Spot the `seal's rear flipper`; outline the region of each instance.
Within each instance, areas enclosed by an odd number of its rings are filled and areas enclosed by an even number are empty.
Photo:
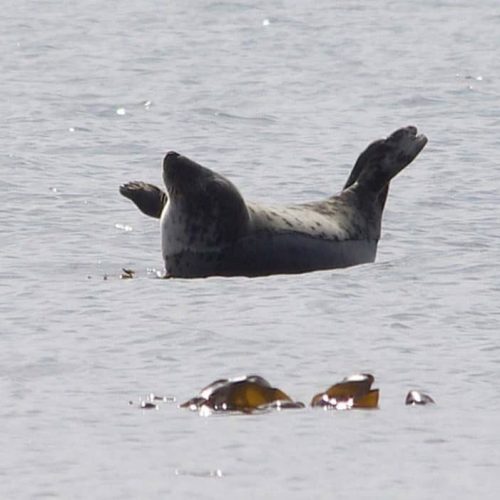
[[[417,127],[409,126],[397,130],[388,137],[374,142],[360,155],[345,185],[344,190],[352,186],[377,195],[383,205],[387,191],[387,187],[391,179],[407,166],[417,156],[427,143],[427,138],[422,134],[417,134]]]
[[[149,216],[156,218],[160,218],[164,207],[167,201],[167,195],[159,188],[153,185],[138,181],[134,181],[123,185],[119,189],[120,193],[125,197],[129,199],[144,213]]]

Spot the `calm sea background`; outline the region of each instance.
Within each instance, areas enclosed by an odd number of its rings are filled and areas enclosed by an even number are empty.
[[[500,236],[500,11],[498,1],[404,0],[290,1],[33,1],[2,2],[1,30],[0,213],[0,384],[1,404],[0,491],[1,499],[49,498],[428,499],[497,499],[500,464],[500,340]],[[327,196],[340,190],[356,158],[368,143],[406,124],[414,124],[430,138],[427,148],[391,185],[376,264],[295,276],[166,281],[154,278],[162,268],[158,222],[146,217],[118,193],[118,185],[133,179],[161,184],[161,163],[164,152],[174,149],[231,178],[248,199],[276,203],[304,202]],[[310,409],[260,415],[202,417],[166,403],[157,411],[142,411],[128,404],[152,391],[184,401],[214,379],[256,373],[303,402],[345,376],[360,371],[372,372],[381,391],[379,411],[323,412]],[[438,403],[433,407],[410,408],[403,404],[408,389],[426,390]],[[122,266],[136,270],[136,279],[119,280]]]

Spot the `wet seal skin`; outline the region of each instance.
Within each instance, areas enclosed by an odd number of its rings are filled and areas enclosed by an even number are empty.
[[[325,269],[341,268],[374,261],[381,232],[382,215],[388,193],[390,181],[414,159],[426,145],[428,139],[412,125],[397,130],[384,139],[373,142],[359,156],[341,192],[324,200],[276,207],[245,201],[236,187],[225,177],[175,152],[168,152],[163,161],[163,176],[166,192],[151,184],[135,181],[120,186],[120,193],[132,201],[146,215],[160,219],[162,252],[167,277],[192,278],[214,276],[262,276],[274,274],[293,274]]]

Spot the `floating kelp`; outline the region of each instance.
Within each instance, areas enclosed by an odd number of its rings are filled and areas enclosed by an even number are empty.
[[[305,408],[302,403],[295,402],[285,393],[279,389],[271,386],[269,382],[262,377],[254,375],[230,379],[220,379],[215,381],[206,387],[201,391],[200,395],[193,398],[180,405],[183,408],[188,408],[194,411],[213,411],[218,412],[222,411],[251,413],[252,411],[273,408],[279,409],[298,408]]]
[[[121,279],[132,279],[134,276],[135,275],[135,271],[131,269],[122,268],[122,272],[120,276]]]
[[[379,393],[379,389],[370,389],[374,381],[374,377],[370,374],[357,374],[345,378],[340,382],[331,386],[327,391],[318,394],[314,396],[311,402],[311,407],[322,407],[326,409],[335,409],[366,408],[378,408]]]
[[[435,402],[432,397],[425,393],[416,390],[412,390],[407,393],[405,404],[408,405],[419,405],[434,404]]]
[[[215,412],[237,412],[250,413],[258,411],[266,411],[305,408],[303,403],[294,401],[284,392],[280,389],[272,386],[266,379],[257,375],[251,375],[236,378],[216,380],[201,390],[200,394],[183,403],[179,407],[197,411],[202,415],[208,415]],[[371,389],[374,382],[374,376],[366,373],[352,375],[333,385],[324,392],[315,395],[311,401],[311,407],[321,407],[325,409],[345,410],[355,408],[373,409],[378,408],[379,396],[379,389]],[[151,392],[137,405],[139,409],[159,409],[162,403],[176,403],[176,398],[172,396],[161,396]],[[430,395],[412,389],[406,396],[406,405],[423,405],[436,403]],[[130,400],[129,405],[136,405]]]

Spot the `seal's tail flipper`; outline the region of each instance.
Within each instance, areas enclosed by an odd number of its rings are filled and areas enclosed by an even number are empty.
[[[344,190],[356,185],[359,189],[370,192],[379,197],[383,206],[387,192],[389,182],[417,156],[427,143],[427,138],[422,134],[417,134],[417,127],[409,126],[397,130],[385,139],[378,140],[369,145],[359,157],[345,185]]]
[[[149,216],[156,218],[160,218],[164,207],[168,199],[166,193],[156,186],[142,182],[134,181],[120,186],[119,190],[122,195],[130,200],[144,213]]]

